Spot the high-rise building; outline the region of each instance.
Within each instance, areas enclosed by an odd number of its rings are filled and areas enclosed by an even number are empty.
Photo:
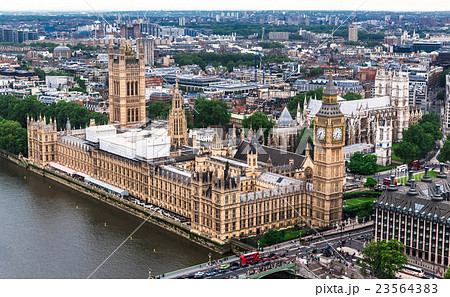
[[[329,81],[323,92],[323,103],[315,118],[314,125],[314,177],[313,181],[314,189],[314,194],[312,203],[314,223],[319,227],[331,226],[341,221],[342,217],[342,204],[343,192],[344,170],[345,119],[340,109],[337,99],[338,91],[335,87],[331,75]]]
[[[139,54],[137,58],[133,53],[130,45],[122,40],[119,49],[119,55],[115,56],[112,42],[108,48],[109,62],[109,91],[110,113],[110,120],[111,124],[120,124],[120,128],[126,128],[134,126],[139,126],[145,123],[146,116],[145,103],[145,72],[144,51],[142,43],[139,47]]]
[[[350,25],[348,31],[348,40],[351,41],[358,41],[358,29],[356,25]]]
[[[144,55],[145,65],[149,66],[153,66],[154,64],[154,57],[155,43],[154,39],[150,38],[141,38],[137,40],[137,45],[138,55],[141,43],[143,44]]]
[[[174,95],[172,99],[172,108],[169,115],[169,120],[168,127],[169,125],[168,135],[171,136],[171,145],[172,149],[179,149],[184,145],[188,144],[187,124],[186,115],[183,106],[183,100],[179,91],[178,86],[178,80],[176,80],[174,91]]]
[[[450,131],[450,74],[447,74],[446,77],[445,97],[445,109],[444,122],[443,127],[444,133],[448,134]]]
[[[186,21],[185,18],[186,17],[180,17],[179,20],[179,26],[185,26]]]

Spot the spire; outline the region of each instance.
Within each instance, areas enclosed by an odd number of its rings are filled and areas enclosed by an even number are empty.
[[[71,125],[69,117],[67,117],[66,128],[66,134],[69,135],[71,134]]]

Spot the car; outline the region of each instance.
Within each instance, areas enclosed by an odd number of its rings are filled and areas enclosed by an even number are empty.
[[[276,255],[270,258],[273,260],[280,258],[278,257],[280,256]]]
[[[314,248],[309,251],[309,252],[314,254],[315,253],[317,252],[317,249]]]
[[[243,263],[242,262],[241,267],[247,267],[250,265],[247,263]]]
[[[203,278],[205,274],[203,273],[205,272],[200,272],[202,271],[195,273],[194,276],[195,279],[199,279]]]
[[[363,240],[364,239],[364,235],[360,235],[355,238],[358,240]]]
[[[209,270],[205,272],[205,275],[209,277],[212,276],[214,276],[216,273],[217,272],[213,270]]]
[[[191,279],[193,279],[195,275],[196,274],[188,274],[186,277],[186,278]]]
[[[224,271],[228,269],[230,266],[227,264],[223,264],[220,266],[220,270]]]
[[[229,268],[232,270],[236,270],[240,268],[239,266],[234,266],[234,265]]]
[[[282,253],[281,255],[280,253],[280,257],[286,257],[286,253]]]
[[[264,257],[262,261],[265,262],[272,260],[271,259],[266,257],[265,258]]]

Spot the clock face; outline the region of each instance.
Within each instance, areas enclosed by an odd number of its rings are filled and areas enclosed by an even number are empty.
[[[333,132],[333,136],[334,140],[341,140],[342,138],[342,129],[340,128],[335,128]]]
[[[324,128],[320,127],[319,129],[318,127],[316,134],[317,132],[317,136],[319,140],[323,140],[325,137],[325,132]]]

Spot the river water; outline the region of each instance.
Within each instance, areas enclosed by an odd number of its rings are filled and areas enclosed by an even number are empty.
[[[48,179],[32,173],[0,157],[0,278],[86,278],[139,226],[142,220]],[[150,223],[146,223],[128,240],[93,274],[91,278],[147,278],[149,268],[153,276],[208,261],[208,253],[212,253],[212,259],[218,259],[220,255],[179,236]]]

